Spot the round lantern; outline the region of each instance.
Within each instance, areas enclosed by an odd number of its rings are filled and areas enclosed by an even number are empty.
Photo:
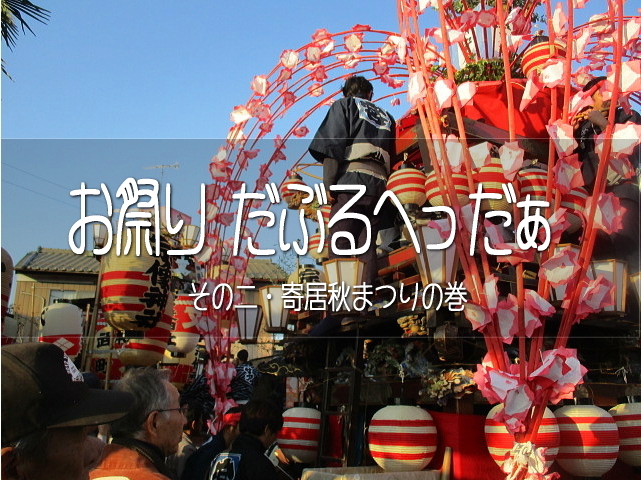
[[[72,304],[66,303],[55,303],[45,308],[42,313],[42,325],[40,329],[39,342],[53,343],[59,347],[72,359],[76,357],[80,351],[82,346],[83,320],[83,311],[78,307]]]
[[[501,194],[501,199],[489,199],[481,201],[481,210],[486,211],[495,211],[499,210],[506,211],[511,211],[511,207],[505,198],[505,193],[502,185],[510,183],[505,177],[503,168],[499,158],[492,158],[490,162],[479,169],[473,176],[475,183],[475,189],[473,193],[477,192],[479,182],[483,187],[483,193]]]
[[[618,405],[609,410],[609,411],[618,427],[620,442],[618,458],[623,462],[634,467],[641,467],[641,403],[627,403]]]
[[[523,169],[518,172],[516,177],[519,190],[518,197],[519,201],[524,201],[530,194],[530,200],[542,201],[546,201],[546,193],[547,179],[548,175],[545,169],[532,166]]]
[[[436,172],[432,171],[427,175],[425,185],[426,195],[427,199],[432,206],[445,206],[445,201],[443,193],[439,188],[436,176]],[[470,192],[467,177],[465,174],[457,173],[453,173],[451,177],[457,199],[460,206],[464,206],[468,204],[470,200],[469,197]]]
[[[566,47],[561,41],[557,40],[554,43],[550,42],[548,36],[537,36],[530,44],[523,53],[521,64],[522,69],[525,75],[529,76],[532,72],[536,72],[540,73],[547,60],[553,58],[565,58],[566,54]]]
[[[319,411],[311,408],[296,407],[286,410],[283,414],[284,423],[282,428],[278,435],[278,443],[280,447],[287,456],[297,462],[302,463],[314,463],[316,459],[319,445],[321,414]]]
[[[145,247],[144,239],[146,230],[141,230],[142,238],[140,255],[136,255],[136,233],[132,232],[132,247],[127,255],[118,255],[115,246],[103,258],[101,262],[102,275],[100,289],[102,309],[106,320],[110,325],[119,330],[144,331],[151,329],[160,321],[166,306],[170,288],[171,270],[169,257],[167,253],[169,245],[165,239],[161,239],[160,256],[151,256]],[[155,249],[155,238],[150,239],[151,246]]]
[[[567,209],[566,214],[566,218],[570,223],[570,225],[566,231],[571,234],[582,228],[583,222],[583,213],[585,209],[588,193],[584,187],[578,187],[563,195],[562,195],[560,207]]]
[[[315,268],[314,265],[308,264],[301,264],[298,268],[298,270],[293,271],[289,276],[286,283],[295,284],[300,284],[304,285],[308,283],[318,283],[324,281],[324,274]]]
[[[513,434],[509,432],[503,423],[494,420],[495,415],[499,413],[504,407],[503,404],[498,404],[491,409],[486,418],[484,427],[486,443],[490,454],[499,467],[503,465],[507,455],[513,447],[515,439]],[[532,439],[532,443],[539,447],[547,447],[545,458],[548,467],[552,464],[558,453],[560,440],[560,434],[555,415],[552,411],[546,408],[536,436]]]
[[[171,336],[173,305],[173,299],[171,294],[167,301],[166,309],[156,326],[144,332],[142,338],[131,338],[122,348],[119,354],[119,359],[123,365],[128,366],[146,367],[155,365],[162,360],[169,341]]]
[[[308,253],[311,257],[318,260],[324,258],[329,258],[329,243],[326,235],[325,237],[323,248],[319,254],[318,250],[321,240],[321,233],[317,233],[309,237]]]
[[[172,344],[167,347],[168,351],[186,354],[195,349],[200,339],[200,334],[197,328],[197,324],[201,318],[202,312],[196,309],[194,305],[194,301],[195,297],[187,295],[176,295],[174,302],[174,328],[171,335]]]
[[[327,232],[330,219],[331,211],[331,205],[327,204],[326,205],[322,205],[319,209],[321,213],[323,221],[323,225]]]
[[[437,437],[436,428],[432,417],[428,412],[418,407],[410,406],[387,406],[376,412],[370,422],[368,433],[368,444],[372,457],[380,467],[387,471],[418,471],[423,469],[431,460],[436,450],[437,444]]]
[[[421,206],[426,202],[425,184],[426,178],[425,174],[420,170],[412,168],[402,168],[392,174],[389,178],[387,184],[387,189],[392,191],[398,199],[403,205],[410,204]]]
[[[615,463],[619,452],[619,436],[617,426],[612,416],[606,411],[596,406],[590,405],[570,405],[559,408],[555,413],[560,431],[560,446],[557,461],[565,471],[577,476],[599,477],[609,471]]]
[[[290,187],[293,185],[301,185],[305,186],[306,184],[302,181],[302,177],[298,173],[293,173],[281,184],[280,191],[281,195],[283,199],[287,204],[289,208],[294,209],[298,209],[300,205],[300,201],[298,202],[294,202],[294,196],[297,194],[305,194],[299,190],[295,190]]]
[[[13,261],[9,253],[3,248],[1,250],[1,318],[3,322],[7,312],[9,299],[11,292],[14,269]]]

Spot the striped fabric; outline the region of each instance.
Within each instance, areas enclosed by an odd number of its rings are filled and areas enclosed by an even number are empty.
[[[371,455],[378,465],[386,471],[419,471],[426,467],[434,455],[437,445],[437,434],[434,422],[430,414],[426,411],[418,407],[408,406],[387,406],[380,410],[373,416],[369,426],[368,435],[368,442]]]

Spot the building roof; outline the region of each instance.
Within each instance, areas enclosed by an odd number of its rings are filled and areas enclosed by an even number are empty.
[[[20,273],[38,272],[47,273],[71,273],[98,274],[100,262],[96,260],[91,252],[85,252],[81,254],[75,254],[71,250],[39,247],[37,251],[28,253],[15,265],[15,272]],[[287,280],[287,275],[282,268],[268,259],[250,259],[247,272],[248,277],[254,280],[274,282],[281,282]]]

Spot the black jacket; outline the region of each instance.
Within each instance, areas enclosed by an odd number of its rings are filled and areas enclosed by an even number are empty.
[[[244,432],[235,439],[230,450],[231,453],[237,453],[241,455],[240,465],[235,480],[278,480],[277,470],[265,454],[266,449],[257,438]]]

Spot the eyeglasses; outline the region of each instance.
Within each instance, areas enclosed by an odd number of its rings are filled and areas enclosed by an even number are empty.
[[[183,406],[177,408],[163,409],[158,409],[155,411],[162,412],[174,411],[178,411],[184,416],[186,416],[189,408],[187,404]]]

